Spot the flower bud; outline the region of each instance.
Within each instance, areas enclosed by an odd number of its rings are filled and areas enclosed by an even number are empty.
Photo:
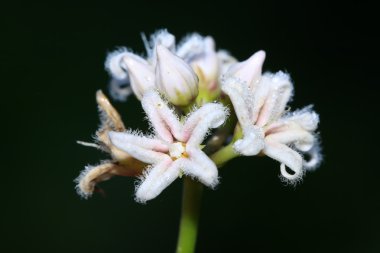
[[[253,90],[261,78],[262,66],[265,59],[265,52],[261,50],[252,55],[250,58],[242,62],[236,63],[234,64],[230,67],[225,75],[225,77],[233,77],[239,79],[247,84],[249,88]]]
[[[218,60],[217,55],[215,51],[215,44],[214,40],[210,37],[206,37],[203,41],[204,47],[202,56],[195,59],[191,62],[191,67],[192,65],[193,69],[199,68],[202,72],[204,76],[206,83],[206,87],[204,87],[205,89],[210,90],[214,90],[217,88],[218,68]]]
[[[157,48],[156,82],[159,89],[168,99],[172,104],[179,106],[185,106],[189,104],[198,94],[198,79],[196,75],[189,65],[180,58],[172,53],[164,46],[158,45]]]
[[[124,56],[123,61],[125,64],[128,71],[131,86],[134,93],[138,99],[141,99],[143,94],[148,90],[155,87],[155,80],[154,69],[149,65],[147,61],[140,57],[131,53],[129,53]]]

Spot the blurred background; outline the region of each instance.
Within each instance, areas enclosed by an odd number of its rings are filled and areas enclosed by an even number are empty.
[[[378,179],[378,135],[374,132],[378,115],[378,60],[375,56],[375,19],[370,6],[347,3],[339,6],[313,1],[301,4],[282,3],[273,1],[256,1],[249,4],[234,2],[227,4],[186,2],[174,4],[140,1],[136,3],[112,4],[107,2],[85,6],[72,6],[22,5],[3,10],[1,16],[1,49],[0,60],[2,75],[1,88],[2,141],[0,230],[0,252],[175,252],[181,201],[181,180],[177,180],[157,198],[145,205],[133,202],[134,179],[117,177],[100,185],[106,196],[95,194],[90,200],[83,200],[76,193],[74,180],[85,166],[109,157],[94,149],[77,145],[76,140],[90,141],[99,123],[95,99],[96,90],[101,89],[107,93],[108,76],[104,69],[106,54],[120,46],[127,46],[137,52],[144,52],[140,32],[150,33],[165,27],[179,39],[192,31],[213,36],[218,48],[227,49],[240,60],[244,60],[257,50],[264,49],[268,54],[263,70],[270,71],[285,70],[291,74],[295,85],[295,97],[291,105],[293,110],[313,103],[321,117],[320,134],[322,139],[324,162],[316,172],[307,174],[302,183],[295,188],[283,184],[279,178],[279,164],[266,157],[245,157],[234,160],[220,171],[221,183],[216,190],[205,189],[196,252],[380,252],[380,217]],[[134,97],[124,103],[114,102],[126,125],[132,128],[147,129],[139,103]]]

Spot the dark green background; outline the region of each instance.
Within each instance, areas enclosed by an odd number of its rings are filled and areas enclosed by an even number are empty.
[[[197,252],[380,252],[378,168],[378,147],[375,121],[378,117],[378,60],[375,56],[374,33],[378,32],[370,6],[345,3],[337,7],[317,1],[306,4],[277,3],[267,0],[244,4],[234,1],[228,4],[184,2],[168,4],[143,1],[139,4],[126,2],[122,5],[107,2],[97,5],[93,4],[85,7],[36,5],[28,7],[21,4],[11,9],[1,9],[1,70],[2,150],[1,171],[1,223],[0,252],[173,252],[175,248],[180,207],[181,180],[176,181],[156,199],[143,206],[133,201],[134,181],[130,178],[116,178],[101,184],[107,195],[83,200],[76,195],[73,181],[85,165],[97,163],[108,156],[93,149],[76,145],[75,140],[90,140],[99,124],[94,96],[97,89],[106,91],[108,77],[103,66],[106,53],[124,44],[138,52],[144,51],[139,32],[153,33],[158,28],[166,27],[179,38],[190,32],[196,31],[214,37],[218,47],[227,49],[239,59],[243,60],[259,49],[267,50],[267,58],[264,69],[272,71],[287,70],[295,82],[295,98],[291,108],[299,108],[312,103],[321,116],[320,130],[325,158],[319,170],[306,176],[303,183],[295,188],[282,184],[279,179],[279,164],[269,158],[247,157],[236,159],[220,171],[221,183],[215,191],[207,189],[204,195]],[[115,103],[128,127],[147,129],[139,103],[133,98],[124,103]]]

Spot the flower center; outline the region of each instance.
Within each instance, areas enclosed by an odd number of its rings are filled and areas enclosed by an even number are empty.
[[[186,152],[186,145],[184,143],[180,142],[176,142],[172,144],[171,144],[169,148],[169,154],[171,157],[171,158],[175,160],[176,159],[183,157],[188,157],[187,153]]]

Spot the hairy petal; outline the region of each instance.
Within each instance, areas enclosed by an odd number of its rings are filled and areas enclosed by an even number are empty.
[[[149,42],[144,33],[141,33],[144,44],[146,50],[148,55],[148,59],[152,65],[153,66],[155,66],[157,61],[156,56],[156,48],[159,44],[167,48],[171,51],[174,52],[175,48],[175,36],[168,32],[167,29],[162,29],[155,32],[155,33],[150,36]]]
[[[250,92],[247,86],[240,82],[236,79],[232,78],[228,78],[223,80],[222,87],[222,91],[229,96],[233,105],[234,109],[242,128],[252,125],[252,123],[249,110],[250,102],[247,96]]]
[[[189,63],[203,56],[205,52],[205,45],[204,36],[203,38],[200,34],[194,33],[187,36],[181,40],[177,48],[176,54],[184,60]]]
[[[281,72],[281,71],[275,74],[264,74],[261,81],[260,85],[264,86],[268,86],[268,91],[265,100],[264,104],[259,108],[261,108],[255,125],[263,126],[269,122],[276,120],[280,117],[283,113],[288,102],[292,95],[293,87],[289,75]],[[258,99],[256,95],[255,100]]]
[[[126,70],[126,68],[123,64],[123,57],[129,53],[127,49],[125,48],[121,48],[115,51],[108,54],[105,64],[106,69],[112,77],[118,80],[123,80],[128,79],[128,74]]]
[[[226,108],[222,104],[218,103],[209,103],[204,105],[200,108],[192,113],[187,119],[183,128],[183,135],[186,141],[187,141],[187,145],[196,147],[201,144],[204,139],[210,128],[216,128],[223,124],[227,117],[228,113]]]
[[[143,203],[156,197],[179,176],[182,165],[182,159],[179,159],[174,162],[168,157],[146,171],[144,176],[141,181],[141,184],[137,186],[136,193],[136,201]]]
[[[114,100],[118,101],[125,102],[132,93],[133,95],[133,92],[129,84],[129,78],[123,79],[124,80],[120,80],[113,78],[112,78],[109,83],[108,85],[108,89],[111,96]]]
[[[315,140],[314,136],[310,133],[299,127],[293,126],[295,127],[289,127],[288,129],[268,135],[265,139],[271,142],[276,142],[284,144],[294,144],[298,150],[305,152],[309,150],[313,147]]]
[[[235,151],[243,155],[251,156],[259,153],[264,147],[264,135],[262,131],[259,127],[254,126],[254,123],[251,117],[254,103],[252,92],[244,83],[239,83],[239,81],[235,79],[230,78],[225,80],[223,84],[222,89],[230,98],[232,103],[239,122],[242,128],[243,132],[243,138],[235,142],[234,147]]]
[[[263,149],[265,145],[264,140],[264,133],[260,127],[257,127],[253,125],[243,128],[243,133],[244,135],[242,139],[236,141],[233,146],[236,152],[243,155],[247,156],[251,156],[256,155]]]
[[[319,122],[319,115],[315,112],[312,110],[312,106],[308,106],[300,110],[295,111],[292,113],[282,118],[279,122],[282,123],[286,123],[291,122],[298,125],[304,129],[308,131],[314,131],[317,129]]]
[[[282,163],[281,168],[281,173],[283,177],[290,181],[293,181],[301,178],[303,174],[302,165],[303,160],[300,154],[283,144],[272,142],[266,141],[266,145],[264,149],[264,153],[268,156]],[[287,173],[285,166],[291,169],[295,173],[293,174]]]
[[[307,161],[304,160],[304,168],[309,171],[312,171],[316,169],[320,164],[322,160],[322,157],[320,144],[317,140],[316,142],[312,148],[304,154],[307,154],[309,157]]]
[[[163,140],[169,143],[173,143],[173,135],[177,140],[181,141],[183,140],[182,135],[182,127],[177,117],[174,113],[172,109],[168,107],[167,103],[164,101],[156,91],[149,91],[144,94],[142,101],[143,108],[147,115],[154,129],[157,136],[158,136]]]
[[[215,164],[205,153],[200,150],[196,148],[188,148],[187,151],[189,155],[189,159],[187,159],[182,169],[185,174],[198,179],[202,183],[211,188],[214,188],[218,183],[218,172],[217,168]]]
[[[112,131],[108,133],[112,144],[118,148],[126,152],[131,156],[143,162],[148,163],[157,163],[164,159],[168,157],[168,156],[160,151],[168,148],[162,142],[145,137],[131,136],[131,134]],[[159,151],[153,151],[157,149]]]

